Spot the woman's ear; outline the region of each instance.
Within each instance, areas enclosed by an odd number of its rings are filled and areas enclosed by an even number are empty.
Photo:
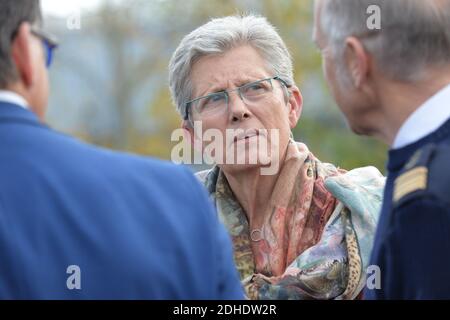
[[[191,122],[187,120],[183,120],[181,124],[181,126],[183,130],[184,139],[194,148],[194,150],[201,153],[202,151],[202,138],[195,135],[195,131],[191,124]]]
[[[183,120],[181,123],[181,128],[183,129],[184,139],[186,139],[193,148],[194,146],[194,150],[199,152],[203,151],[201,149],[202,144],[201,142],[201,138],[195,136],[195,131],[191,124],[192,123],[188,120]],[[199,140],[195,144],[196,139]]]
[[[291,130],[292,129],[296,126],[301,116],[303,105],[303,98],[300,91],[297,86],[294,85],[289,88],[288,89],[289,94],[288,105],[287,105],[289,109],[288,112],[289,112],[288,117]]]
[[[194,131],[188,120],[182,120],[181,125],[182,130],[183,128],[183,136],[185,140],[185,141],[189,141],[189,145],[194,146]]]

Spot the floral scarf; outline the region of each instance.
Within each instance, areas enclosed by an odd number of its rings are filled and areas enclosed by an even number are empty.
[[[261,232],[262,239],[253,244],[256,254],[252,250],[249,227],[246,215],[233,193],[224,175],[217,166],[211,170],[197,174],[205,185],[214,201],[219,217],[226,227],[232,239],[234,251],[234,259],[247,295],[248,299],[355,299],[365,285],[365,273],[368,263],[382,198],[384,179],[377,169],[371,167],[361,168],[346,172],[330,164],[321,163],[303,144],[290,141],[285,160],[278,177]]]

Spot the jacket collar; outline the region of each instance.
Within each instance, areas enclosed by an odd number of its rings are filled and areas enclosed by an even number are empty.
[[[41,125],[39,120],[37,116],[31,111],[13,103],[5,102],[0,101],[0,123],[7,122],[26,122],[30,124]]]

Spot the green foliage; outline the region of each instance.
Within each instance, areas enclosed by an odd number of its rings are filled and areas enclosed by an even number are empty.
[[[371,138],[355,136],[349,129],[331,125],[326,125],[328,123],[318,122],[306,117],[301,119],[294,133],[296,140],[306,143],[311,151],[322,161],[332,163],[344,169],[349,169],[371,165],[376,166],[381,172],[385,172],[386,147],[381,143]]]
[[[311,40],[313,24],[313,0],[283,0],[193,0],[185,1],[171,0],[159,1],[135,0],[131,2],[124,2],[118,8],[107,5],[101,9],[98,15],[100,22],[91,26],[90,33],[103,35],[112,59],[111,66],[114,84],[112,94],[118,105],[110,109],[111,115],[120,120],[120,124],[112,130],[113,134],[101,138],[83,130],[84,124],[76,132],[82,138],[106,146],[169,159],[171,150],[174,144],[170,140],[171,132],[180,125],[181,119],[172,104],[167,86],[167,67],[170,56],[184,35],[211,18],[240,13],[251,13],[264,15],[278,30],[291,52],[294,63],[296,81],[303,94],[305,102],[303,115],[294,133],[297,139],[306,143],[314,154],[324,162],[331,162],[346,169],[373,164],[383,171],[386,154],[386,148],[380,143],[371,139],[356,136],[347,128],[342,116],[333,104],[322,77],[321,58]],[[153,90],[152,99],[147,102],[147,110],[146,116],[151,130],[142,131],[136,123],[129,105],[139,90]],[[130,39],[145,45],[150,55],[131,59],[127,54],[127,47]],[[92,79],[97,79],[95,69],[81,73],[83,64],[72,63],[67,67],[83,75],[83,80],[89,79],[89,71]],[[162,79],[158,86],[141,88],[150,75]],[[88,85],[98,91],[111,86],[111,79],[107,79],[108,83],[100,83],[96,80]],[[161,39],[153,36],[155,30],[165,34]],[[141,26],[152,22],[151,32]],[[132,18],[137,12],[140,19]],[[90,116],[89,120],[95,123],[95,119]]]

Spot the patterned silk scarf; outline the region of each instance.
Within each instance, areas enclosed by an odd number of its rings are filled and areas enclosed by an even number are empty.
[[[358,169],[348,172],[341,170],[330,164],[323,164],[310,153],[306,145],[291,141],[286,154],[286,158],[278,177],[270,202],[269,211],[264,214],[265,218],[261,233],[261,240],[253,243],[253,249],[247,217],[234,195],[224,175],[217,166],[201,178],[214,200],[219,216],[232,238],[234,250],[234,259],[246,292],[249,299],[354,299],[365,285],[365,275],[381,202],[384,179],[377,169],[371,167]]]

